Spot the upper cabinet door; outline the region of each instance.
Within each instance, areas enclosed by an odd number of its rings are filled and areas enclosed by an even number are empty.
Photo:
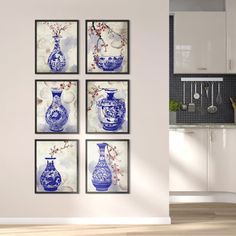
[[[176,12],[174,18],[174,73],[189,74],[207,74],[226,73],[226,16],[225,12]]]
[[[227,66],[227,73],[236,73],[236,1],[234,0],[226,0],[226,5],[227,19],[226,17],[227,23]]]

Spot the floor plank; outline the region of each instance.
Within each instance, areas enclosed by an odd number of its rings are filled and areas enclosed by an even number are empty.
[[[35,225],[0,225],[0,235],[13,236],[81,236],[145,236],[183,236],[187,235],[194,236],[200,235],[206,236],[210,235],[219,236],[236,236],[236,204],[212,203],[207,203],[191,204],[172,204],[170,207],[170,213],[172,220],[172,225],[91,225]]]

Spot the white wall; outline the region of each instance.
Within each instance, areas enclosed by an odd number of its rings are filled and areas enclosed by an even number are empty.
[[[1,70],[0,121],[0,217],[169,217],[168,170],[168,63],[168,14],[169,10],[168,1],[164,0],[141,0],[137,2],[124,0],[115,1],[109,0],[39,0],[23,0],[19,1],[7,0],[0,7],[0,20],[1,24],[0,33],[0,66]],[[85,135],[85,80],[93,78],[105,79],[118,78],[131,79],[131,135]],[[80,79],[80,135],[34,135],[34,79],[52,79],[55,78]],[[80,75],[34,75],[34,23],[34,19],[80,19]],[[131,138],[131,194],[85,194],[85,138]],[[85,75],[85,19],[130,19],[131,25],[131,75]],[[80,194],[76,195],[62,194],[34,194],[34,138],[78,138],[80,142],[80,159],[79,176]]]

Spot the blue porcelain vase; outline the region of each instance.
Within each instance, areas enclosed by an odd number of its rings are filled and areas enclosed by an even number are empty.
[[[66,60],[64,55],[62,51],[61,52],[60,43],[60,36],[55,35],[54,37],[53,35],[54,41],[54,48],[52,52],[50,54],[48,60],[48,64],[52,72],[63,72],[65,68],[66,64]]]
[[[126,110],[125,101],[122,99],[115,98],[114,95],[116,93],[117,89],[105,89],[107,96],[108,97],[98,100],[97,104],[99,121],[100,121],[104,130],[109,131],[115,131],[119,130],[124,122]]]
[[[53,132],[62,132],[64,128],[64,125],[67,123],[68,119],[68,113],[66,109],[62,104],[61,99],[62,91],[64,90],[56,89],[52,89],[52,103],[47,110],[45,116],[46,123],[49,125],[49,129]]]
[[[48,160],[47,161],[47,164],[45,169],[41,175],[40,178],[40,182],[43,187],[45,191],[53,192],[57,190],[59,185],[60,185],[62,180],[61,181],[61,176],[59,172],[56,169],[54,165],[54,160],[57,158],[52,157],[48,157],[44,159]]]
[[[106,161],[105,156],[105,149],[107,145],[106,143],[98,143],[99,151],[99,160],[93,171],[92,176],[92,183],[96,189],[96,191],[102,192],[107,191],[109,190],[107,189],[111,186],[112,182],[112,173]]]
[[[102,70],[107,72],[116,70],[120,68],[122,64],[123,60],[123,56],[95,56],[94,60],[98,68],[102,69]]]

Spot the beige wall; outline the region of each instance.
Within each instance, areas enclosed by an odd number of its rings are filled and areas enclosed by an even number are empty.
[[[168,185],[168,63],[168,12],[169,8],[167,0],[141,0],[137,1],[127,0],[42,0],[38,1],[30,0],[17,1],[9,0],[0,6],[0,79],[1,83],[0,104],[0,135],[1,140],[0,151],[0,217],[123,217],[165,217],[169,216],[168,207],[169,200]],[[107,79],[111,78],[118,79],[122,78],[131,80],[131,135],[105,135],[101,136],[85,134],[85,80],[89,78]],[[34,135],[34,79],[51,79],[53,78],[80,79],[80,135]],[[34,75],[34,19],[80,19],[80,75]],[[131,194],[85,194],[85,138],[131,138]],[[130,19],[131,25],[131,75],[85,75],[85,30],[85,19],[99,19]],[[34,194],[34,138],[78,138],[80,142],[80,163],[79,172],[80,194],[76,195],[62,194]]]

